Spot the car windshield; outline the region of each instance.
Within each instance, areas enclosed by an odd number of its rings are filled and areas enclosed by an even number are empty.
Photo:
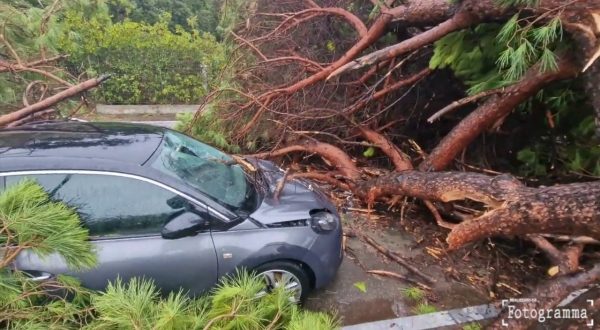
[[[201,192],[231,210],[237,212],[241,211],[247,213],[253,210],[254,200],[254,190],[243,169],[228,155],[210,146],[177,132],[166,131],[158,156],[150,165],[162,172],[180,179],[193,188]]]

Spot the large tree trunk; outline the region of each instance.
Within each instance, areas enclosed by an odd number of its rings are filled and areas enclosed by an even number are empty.
[[[463,222],[454,227],[447,238],[450,248],[457,248],[467,243],[495,235],[522,235],[538,233],[566,234],[571,235],[585,235],[600,239],[600,182],[577,183],[536,188],[526,187],[510,175],[490,176],[475,173],[453,172],[427,172],[408,171],[389,175],[361,184],[358,190],[366,191],[367,198],[371,199],[384,195],[406,195],[428,200],[447,202],[462,200],[470,200],[484,203],[488,210],[480,216]]]

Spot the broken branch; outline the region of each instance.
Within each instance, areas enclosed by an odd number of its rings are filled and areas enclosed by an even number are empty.
[[[23,118],[36,112],[44,110],[63,100],[100,85],[104,81],[110,77],[108,76],[102,76],[97,78],[93,78],[74,86],[34,104],[8,114],[0,116],[0,126],[4,126],[10,123]]]

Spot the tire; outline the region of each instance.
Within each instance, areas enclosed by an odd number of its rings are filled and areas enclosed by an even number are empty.
[[[306,271],[296,263],[285,261],[276,261],[267,263],[266,263],[254,269],[254,273],[258,276],[262,276],[265,281],[267,288],[265,292],[261,292],[261,294],[265,294],[273,289],[273,279],[278,280],[285,280],[289,285],[296,281],[300,288],[300,292],[294,292],[292,295],[293,302],[301,304],[306,298],[311,289],[309,277]]]

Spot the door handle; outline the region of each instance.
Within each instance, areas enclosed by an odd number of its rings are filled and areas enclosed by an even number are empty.
[[[49,274],[46,274],[42,275],[30,278],[31,281],[33,281],[37,282],[49,280],[51,277],[51,275]]]
[[[30,281],[39,282],[45,281],[51,279],[53,275],[49,273],[45,272],[37,271],[23,271],[31,277],[28,278]]]

